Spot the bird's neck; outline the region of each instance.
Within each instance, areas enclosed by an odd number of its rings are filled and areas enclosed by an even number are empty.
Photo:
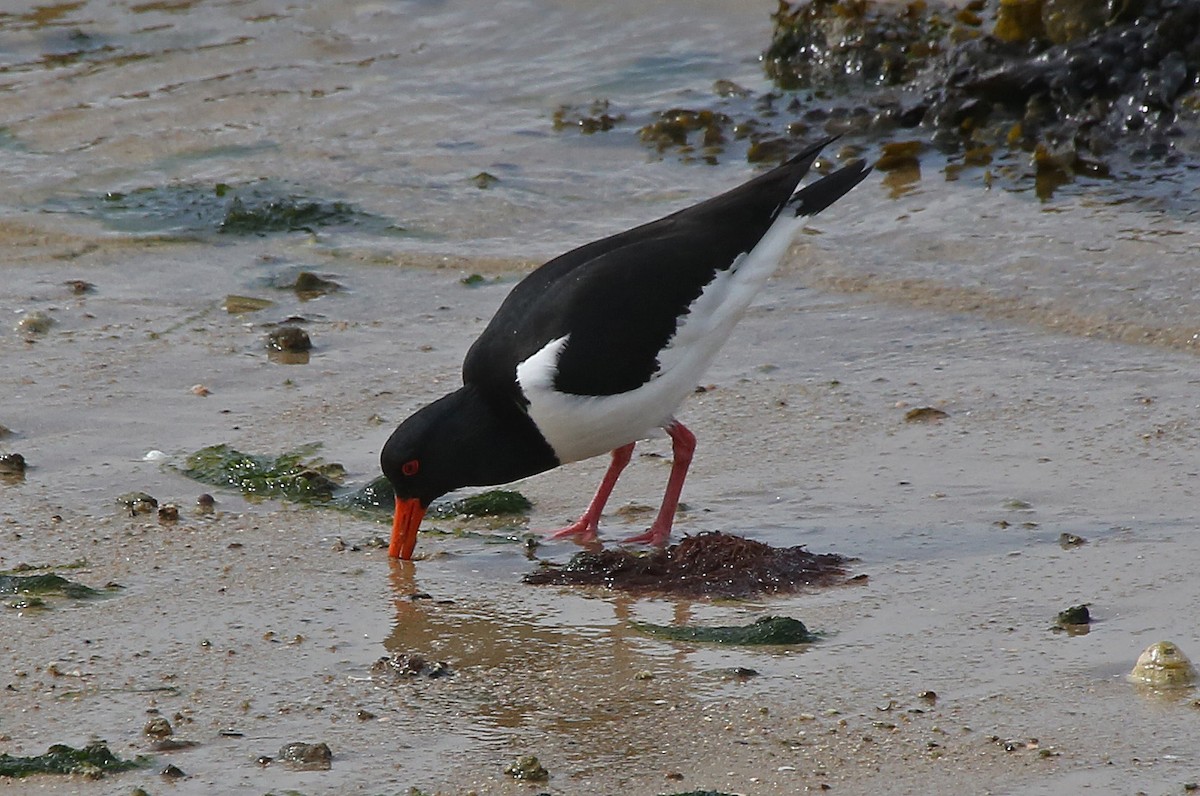
[[[557,467],[560,463],[553,451],[523,408],[504,398],[490,400],[468,384],[450,396],[444,421],[447,442],[459,463],[458,468],[464,480],[455,486],[486,486],[506,483]]]

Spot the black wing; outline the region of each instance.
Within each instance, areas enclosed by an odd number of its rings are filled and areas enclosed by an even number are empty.
[[[646,382],[658,367],[657,356],[674,334],[681,316],[718,272],[728,268],[739,255],[753,248],[773,223],[820,152],[833,138],[812,146],[784,164],[728,192],[658,220],[581,247],[552,260],[535,270],[514,288],[464,359],[463,380],[493,393],[522,399],[515,378],[516,366],[552,341],[570,334],[570,342],[559,362],[555,388],[578,395],[609,395],[632,390]],[[797,213],[817,210],[798,206]]]

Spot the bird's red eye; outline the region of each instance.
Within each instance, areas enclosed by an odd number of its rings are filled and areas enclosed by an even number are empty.
[[[403,475],[410,477],[416,475],[419,470],[419,461],[415,459],[404,462],[401,468]]]

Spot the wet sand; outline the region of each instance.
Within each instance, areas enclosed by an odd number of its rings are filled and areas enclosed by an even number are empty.
[[[177,465],[185,452],[219,442],[270,454],[314,441],[359,484],[375,476],[377,451],[396,421],[455,384],[462,353],[527,263],[427,257],[341,246],[299,235],[216,244],[120,240],[83,227],[70,232],[38,224],[7,228],[1,423],[16,432],[0,444],[30,461],[24,483],[0,486],[0,566],[85,564],[62,574],[93,586],[122,585],[107,599],[0,613],[0,677],[5,685],[0,750],[19,755],[103,737],[122,758],[148,751],[142,728],[154,709],[197,747],[154,756],[154,765],[98,783],[45,777],[4,784],[10,793],[147,792],[464,793],[660,794],[712,789],[741,794],[787,794],[830,787],[836,792],[941,793],[1180,792],[1200,772],[1200,726],[1190,690],[1167,698],[1139,692],[1122,677],[1145,645],[1164,638],[1199,656],[1196,355],[1167,345],[1136,345],[954,304],[913,306],[880,291],[834,292],[821,271],[857,268],[866,223],[829,214],[751,311],[682,415],[700,440],[676,533],[720,530],[857,557],[864,583],[777,599],[714,604],[522,585],[520,576],[533,568],[520,543],[423,534],[415,563],[395,563],[366,542],[386,529],[361,519],[208,489],[143,456],[160,449]],[[742,625],[766,614],[795,616],[824,638],[797,650],[719,649],[640,636],[628,620]],[[535,504],[529,527],[555,527],[582,509],[605,463],[591,460],[519,484]],[[622,480],[612,506],[655,504],[666,478],[668,446],[652,440]],[[263,324],[302,314],[316,347],[309,365],[284,366],[267,361]],[[264,286],[264,277],[302,266],[333,277],[348,289],[308,303]],[[299,772],[255,762],[290,741],[327,742],[334,754],[331,772]],[[391,681],[371,674],[370,665],[390,651],[447,661],[453,677]],[[113,501],[132,489],[181,505],[178,524],[126,516]],[[1090,634],[1072,637],[1049,630],[1058,610],[1088,602],[1096,621]],[[503,766],[531,752],[551,771],[547,784],[512,782]],[[31,343],[10,329],[26,310],[46,310],[58,323]],[[231,317],[219,305],[227,293],[270,296],[275,308]],[[997,241],[956,237],[955,256],[971,263]],[[905,423],[905,411],[926,405],[949,413],[940,424]],[[217,514],[201,517],[192,503],[205,490],[217,495]],[[607,538],[641,529],[610,511]],[[574,546],[544,544],[537,555],[565,562]],[[77,298],[61,282],[78,277],[97,290]],[[170,762],[188,776],[168,785],[157,773]],[[469,289],[458,280],[475,271],[494,281]],[[1087,537],[1081,548],[1059,547],[1062,532]],[[752,667],[758,676],[730,680],[729,667]]]
[[[108,598],[26,612],[0,606],[0,753],[33,754],[102,737],[124,758],[150,751],[141,727],[163,715],[192,746],[101,782],[43,777],[0,785],[5,793],[215,793],[666,794],[708,789],[744,794],[841,793],[1176,793],[1200,778],[1200,727],[1190,691],[1166,699],[1140,693],[1122,678],[1146,644],[1168,638],[1200,657],[1197,360],[1200,233],[1194,205],[1199,171],[1081,180],[1040,204],[1020,181],[988,191],[975,170],[952,183],[932,152],[913,170],[874,176],[819,219],[740,327],[683,415],[700,439],[677,532],[731,531],[770,543],[854,556],[865,583],[785,598],[716,604],[525,586],[520,577],[535,567],[518,541],[425,534],[414,564],[396,564],[368,542],[387,530],[366,520],[210,489],[173,471],[187,452],[220,442],[271,455],[314,441],[360,485],[376,475],[378,450],[397,421],[457,383],[461,355],[517,277],[542,258],[729,188],[751,173],[736,147],[715,167],[654,156],[636,132],[659,109],[712,105],[716,79],[770,92],[758,57],[770,34],[770,8],[746,1],[297,4],[293,1],[142,3],[88,0],[3,16],[1,145],[8,189],[0,204],[0,424],[15,431],[0,446],[30,461],[24,483],[0,483],[0,570],[43,564],[87,585],[121,584]],[[405,228],[391,235],[339,230],[251,239],[202,234],[190,242],[110,230],[75,214],[113,192],[257,184],[260,178],[301,194],[345,201]],[[730,650],[645,638],[629,622],[743,624],[770,613],[798,617],[823,638],[805,650]],[[528,527],[555,527],[578,516],[605,464],[592,460],[518,484],[535,503]],[[650,441],[622,480],[612,506],[655,506],[667,476],[669,448]],[[316,346],[309,365],[276,365],[263,348],[266,325],[301,314]],[[608,98],[630,121],[604,136],[554,130],[554,112]],[[395,682],[372,675],[371,664],[392,651],[447,661],[453,677]],[[303,773],[255,762],[293,740],[329,743],[333,770]],[[267,283],[306,267],[347,288],[307,304]],[[135,489],[181,506],[178,524],[124,515],[114,498]],[[1048,629],[1059,610],[1086,601],[1097,621],[1086,637]],[[552,776],[546,784],[513,783],[502,768],[524,753],[537,754]],[[231,317],[220,306],[228,293],[272,297],[275,307]],[[32,309],[58,322],[30,341],[12,329]],[[637,510],[607,516],[608,539],[640,531]],[[906,424],[904,413],[928,405],[949,413],[940,424]],[[541,546],[537,555],[562,563],[575,549],[567,543]],[[1007,152],[997,165],[1033,171],[1024,153]],[[194,499],[214,491],[217,514],[198,515]],[[92,281],[96,292],[75,297],[63,282]],[[169,784],[157,774],[169,762],[188,775]],[[1062,532],[1088,538],[1081,548],[1059,547]],[[721,673],[738,665],[759,673],[740,681]],[[484,171],[501,179],[486,191],[472,178]],[[475,272],[489,281],[469,289],[458,280]]]

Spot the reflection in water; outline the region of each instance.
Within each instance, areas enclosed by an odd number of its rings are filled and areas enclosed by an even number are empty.
[[[914,163],[896,168],[884,173],[882,184],[886,188],[891,199],[898,199],[914,192],[920,183],[921,177],[921,169],[919,163]]]
[[[274,349],[268,349],[267,354],[268,360],[276,364],[291,365],[301,365],[308,364],[310,360],[310,351],[282,351]]]
[[[722,688],[736,687],[709,671],[728,652],[650,639],[634,630],[629,622],[640,611],[668,609],[672,624],[694,623],[699,605],[683,599],[668,604],[622,594],[602,595],[550,590],[513,584],[507,594],[496,586],[500,579],[463,582],[464,562],[460,558],[446,571],[456,573],[457,582],[440,584],[442,574],[431,559],[417,563],[391,560],[390,579],[397,619],[384,645],[392,653],[413,653],[450,664],[454,677],[421,681],[419,686],[404,689],[405,700],[434,699],[439,709],[428,713],[460,717],[440,732],[465,735],[477,741],[513,743],[512,732],[569,734],[588,761],[625,759],[631,752],[630,739],[644,739],[653,748],[656,726],[675,706],[718,697]],[[442,587],[453,592],[453,599],[436,599],[432,593]],[[783,657],[777,651],[752,654]]]

